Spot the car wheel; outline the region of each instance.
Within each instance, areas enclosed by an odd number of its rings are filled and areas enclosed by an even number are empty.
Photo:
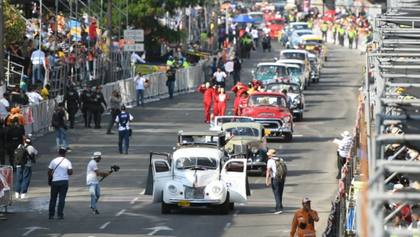
[[[285,134],[285,136],[284,141],[287,142],[291,142],[293,137],[291,133],[287,134]]]
[[[161,206],[161,213],[164,214],[171,214],[172,205],[168,204],[166,204],[162,199]]]
[[[229,209],[230,207],[229,198],[230,200],[229,196],[230,196],[228,191],[227,194],[227,195],[224,203],[221,204],[219,208],[220,214],[225,215],[229,214]]]
[[[229,203],[229,210],[234,210],[234,203],[232,202],[233,203]]]
[[[296,115],[296,120],[298,121],[302,121],[303,119],[303,113],[300,113]]]

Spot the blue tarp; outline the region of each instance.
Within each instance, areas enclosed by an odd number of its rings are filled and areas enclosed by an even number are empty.
[[[252,23],[255,21],[246,15],[241,15],[237,17],[233,19],[232,18],[232,22],[243,23]]]

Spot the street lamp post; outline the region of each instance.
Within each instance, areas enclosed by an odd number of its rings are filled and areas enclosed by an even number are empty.
[[[3,49],[3,50],[0,50],[0,86],[4,85],[5,77],[4,60],[4,20],[1,20],[0,25],[0,44]],[[0,19],[3,19],[3,8],[4,4],[3,0],[0,0]]]

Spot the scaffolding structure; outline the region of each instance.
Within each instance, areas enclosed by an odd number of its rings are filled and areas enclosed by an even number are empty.
[[[414,162],[418,155],[408,160],[396,160],[399,154],[408,148],[416,151],[420,151],[420,15],[420,0],[393,0],[388,2],[388,12],[375,18],[373,48],[371,52],[367,53],[365,85],[364,91],[365,97],[365,116],[367,125],[369,172],[369,178],[367,188],[366,217],[360,211],[358,216],[360,231],[359,236],[369,237],[400,236],[415,236],[420,235],[417,226],[410,230],[406,228],[384,228],[404,206],[418,204],[420,199],[420,192],[404,189],[390,195],[386,185],[394,176],[403,174],[411,180],[420,181],[420,162]],[[402,204],[390,213],[384,214],[384,206],[391,203]],[[391,146],[396,147],[394,155],[385,158],[385,151]],[[390,125],[399,127],[402,133],[393,134],[388,131]],[[360,220],[368,220],[366,224]]]

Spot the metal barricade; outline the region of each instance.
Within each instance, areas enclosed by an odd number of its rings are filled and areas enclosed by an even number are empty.
[[[12,196],[13,172],[13,168],[12,166],[0,165],[0,208],[4,207],[7,213],[7,206],[10,206],[12,203]]]

